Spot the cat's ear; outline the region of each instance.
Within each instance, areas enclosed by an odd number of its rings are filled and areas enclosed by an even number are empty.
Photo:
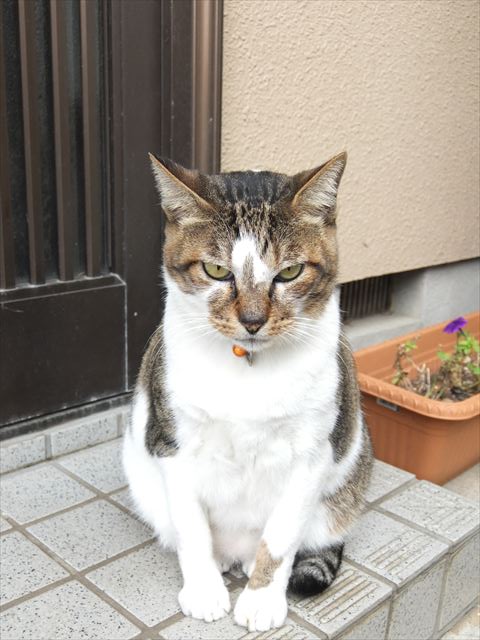
[[[171,222],[179,224],[189,224],[204,221],[206,214],[214,208],[197,192],[200,185],[200,175],[198,171],[189,170],[170,160],[158,158],[149,152],[150,159],[155,180],[161,199],[161,204],[167,218]]]
[[[338,187],[346,165],[347,153],[343,152],[315,169],[297,174],[293,177],[296,190],[292,203],[292,207],[301,213],[310,217],[318,216],[320,220],[330,223],[334,223]]]

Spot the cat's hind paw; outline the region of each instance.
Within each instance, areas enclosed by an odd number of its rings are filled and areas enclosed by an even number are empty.
[[[282,591],[275,587],[269,587],[255,589],[249,589],[247,586],[240,595],[235,606],[234,613],[235,622],[239,625],[247,628],[249,632],[258,631],[266,631],[272,628],[277,628],[282,626],[285,621],[288,610],[286,595]]]
[[[181,608],[184,615],[210,622],[217,620],[225,616],[231,609],[229,594],[220,575],[211,579],[206,579],[200,583],[186,583],[179,594],[178,599]]]

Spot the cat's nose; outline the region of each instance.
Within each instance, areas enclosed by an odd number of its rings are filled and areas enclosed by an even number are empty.
[[[240,315],[239,319],[241,323],[251,335],[255,335],[266,322],[267,318],[262,316],[258,316]]]

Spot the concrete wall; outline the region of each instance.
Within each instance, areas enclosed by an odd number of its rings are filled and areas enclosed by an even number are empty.
[[[350,156],[339,199],[339,226],[342,282],[476,257],[479,253],[479,32],[479,4],[474,0],[407,0],[225,0],[222,170],[263,167],[289,173],[316,165],[345,148]]]
[[[345,327],[348,338],[355,350],[425,327],[442,322],[446,323],[458,317],[480,310],[480,260],[474,259],[446,265],[436,266],[397,274],[393,278],[391,310],[387,313],[370,316],[348,322]]]

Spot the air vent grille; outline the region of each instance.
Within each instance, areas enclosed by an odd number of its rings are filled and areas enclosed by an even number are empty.
[[[341,289],[341,297],[340,304],[344,321],[365,317],[374,314],[385,312],[390,309],[391,301],[391,283],[392,279],[390,275],[385,275],[342,284]]]

